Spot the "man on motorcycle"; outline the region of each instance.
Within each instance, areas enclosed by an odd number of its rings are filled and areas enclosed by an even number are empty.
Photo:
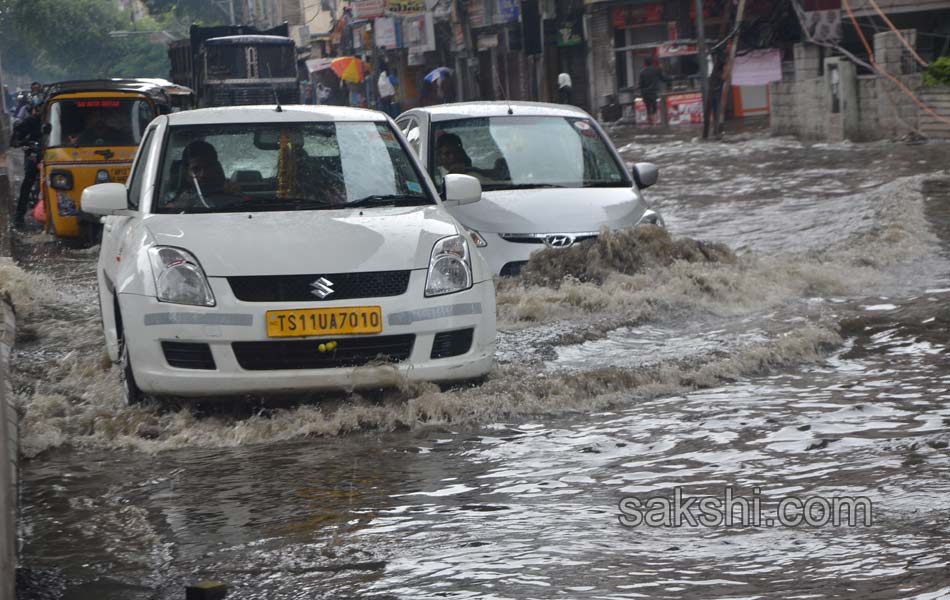
[[[32,109],[31,113],[15,125],[11,142],[11,147],[24,147],[24,174],[20,189],[14,220],[14,227],[19,229],[24,227],[26,211],[30,208],[31,190],[38,180],[39,146],[42,135],[42,104],[35,104],[31,103]]]

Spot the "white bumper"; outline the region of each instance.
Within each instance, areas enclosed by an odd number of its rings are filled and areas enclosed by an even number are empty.
[[[492,281],[478,283],[467,291],[431,298],[424,298],[425,270],[412,271],[407,292],[399,296],[316,302],[245,302],[236,300],[225,278],[209,278],[218,305],[210,308],[163,303],[152,297],[122,294],[119,299],[135,382],[144,391],[151,394],[185,396],[237,395],[251,393],[272,393],[389,387],[407,380],[446,382],[463,380],[486,375],[492,367],[495,348],[495,297]],[[347,367],[259,370],[242,368],[232,346],[233,342],[258,342],[321,339],[316,337],[300,338],[267,338],[265,313],[269,310],[362,306],[381,306],[384,331],[374,336],[332,336],[325,340],[411,334],[415,336],[408,359],[392,364]],[[181,368],[170,366],[162,347],[162,341],[207,344],[214,361],[214,369]],[[474,328],[471,346],[463,355],[431,359],[436,333]]]

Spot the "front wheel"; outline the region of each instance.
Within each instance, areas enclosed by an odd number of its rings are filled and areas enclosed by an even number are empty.
[[[119,364],[120,370],[119,377],[124,399],[127,405],[131,406],[139,404],[146,400],[146,395],[136,384],[133,371],[131,365],[127,341],[123,337],[119,339],[119,351],[120,357]]]

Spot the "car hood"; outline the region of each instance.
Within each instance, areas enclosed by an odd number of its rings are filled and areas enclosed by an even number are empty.
[[[440,206],[397,207],[324,211],[271,212],[168,215],[150,215],[143,221],[154,244],[184,248],[196,257],[208,276],[303,274],[398,270],[427,268],[433,244],[439,239],[457,233],[456,224]]]
[[[480,201],[466,205],[446,207],[463,225],[484,233],[553,233],[596,232],[603,226],[617,228],[635,225],[648,206],[636,191],[630,188],[543,188],[539,189],[494,191],[483,193]]]

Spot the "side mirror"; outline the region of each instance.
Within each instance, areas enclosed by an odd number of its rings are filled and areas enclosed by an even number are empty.
[[[128,212],[128,193],[125,185],[120,183],[103,183],[86,187],[81,196],[80,209],[86,213],[103,216],[122,214]]]
[[[636,184],[639,189],[645,189],[657,183],[658,179],[658,167],[652,163],[636,163],[633,167],[631,171]]]
[[[472,176],[459,174],[448,174],[444,176],[445,199],[446,203],[450,203],[454,205],[462,205],[477,202],[481,197],[482,190],[479,180]]]

